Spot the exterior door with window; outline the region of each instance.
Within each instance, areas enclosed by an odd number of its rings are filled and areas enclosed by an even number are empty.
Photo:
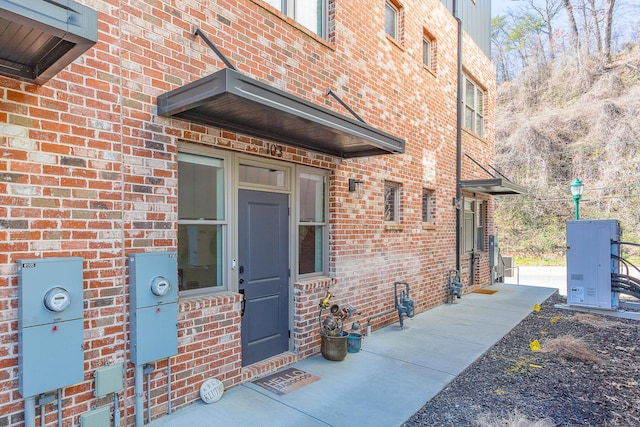
[[[242,365],[246,366],[284,352],[288,350],[289,330],[289,196],[285,194],[247,190],[239,190],[238,197],[238,268],[239,290],[243,295],[243,310],[241,331],[242,345]]]

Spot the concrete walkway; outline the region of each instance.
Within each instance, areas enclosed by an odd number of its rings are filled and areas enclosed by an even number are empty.
[[[349,353],[343,361],[328,361],[318,354],[295,364],[295,368],[320,377],[319,380],[280,396],[252,383],[244,384],[226,391],[218,402],[209,404],[199,402],[153,421],[149,425],[153,427],[272,426],[282,427],[331,426],[346,426],[392,427],[401,425],[467,367],[486,351],[531,312],[534,305],[547,299],[557,289],[534,286],[496,284],[485,288],[498,291],[493,294],[469,293],[452,305],[442,305],[404,321],[404,329],[400,329],[398,323],[374,332],[362,341],[362,350],[357,353]]]

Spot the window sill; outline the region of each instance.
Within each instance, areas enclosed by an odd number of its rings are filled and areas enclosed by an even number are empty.
[[[320,36],[311,30],[300,24],[294,19],[284,14],[280,11],[263,0],[250,0],[255,4],[295,28],[304,33],[318,42],[333,50],[337,49],[336,48],[335,44],[324,38]]]
[[[463,132],[464,132],[474,138],[486,144],[488,141],[486,137],[484,137],[480,136],[472,131],[469,130],[463,126],[462,128]]]
[[[405,50],[402,42],[393,37],[385,32],[386,39],[391,42],[398,48],[403,51]]]
[[[423,63],[422,66],[422,68],[432,75],[434,77],[436,77],[436,71],[434,67],[430,66],[427,65]]]
[[[187,295],[178,295],[178,304],[180,308],[179,312],[188,312],[197,309],[201,309],[203,305],[206,306],[219,306],[229,304],[233,304],[241,301],[241,295],[236,292],[225,290],[221,290],[212,294],[211,290],[207,293],[202,293]]]
[[[404,231],[404,227],[400,224],[397,224],[389,223],[384,225],[384,231],[389,232],[400,232]]]
[[[422,225],[422,229],[425,230],[431,231],[436,230],[436,224],[434,223],[423,223]]]

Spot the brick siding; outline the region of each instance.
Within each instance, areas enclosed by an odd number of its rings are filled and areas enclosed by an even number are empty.
[[[224,65],[192,31],[197,25],[244,74],[339,113],[349,115],[325,90],[331,88],[372,126],[406,140],[406,153],[347,160],[286,146],[281,160],[329,170],[329,270],[338,281],[332,291],[338,304],[350,303],[361,309],[363,326],[368,316],[393,308],[393,281],[409,281],[418,313],[445,302],[448,271],[455,268],[456,118],[457,24],[439,0],[403,0],[402,44],[393,42],[384,34],[384,0],[331,1],[332,32],[325,41],[259,0],[156,0],[75,0],[98,11],[99,43],[44,85],[36,86],[0,76],[0,426],[24,425],[24,399],[18,392],[17,259],[75,255],[84,259],[85,382],[63,389],[63,425],[78,425],[80,415],[95,406],[112,405],[111,399],[93,397],[95,368],[122,361],[126,367],[125,389],[120,406],[126,427],[134,424],[134,371],[129,359],[128,271],[126,257],[133,252],[177,250],[177,146],[185,142],[268,158],[265,141],[194,123],[156,116],[156,96],[213,73]],[[195,402],[201,383],[212,376],[222,380],[227,388],[319,351],[318,303],[331,281],[327,277],[299,281],[294,284],[292,352],[262,368],[241,368],[240,321],[240,295],[232,292],[179,299],[178,355],[171,359],[172,405],[175,409]],[[464,41],[464,68],[486,91],[486,133],[483,139],[464,131],[463,150],[482,163],[490,163],[494,154],[495,69],[466,35]],[[152,417],[166,413],[167,360],[155,363],[151,379]],[[384,181],[399,183],[401,191],[400,222],[392,227],[382,221]],[[426,226],[422,223],[421,200],[423,187],[436,191],[435,223]],[[435,38],[437,48],[432,69],[422,66],[422,37],[425,30]],[[475,286],[489,285],[488,252],[479,254]],[[363,180],[363,198],[358,198],[346,188],[349,177]],[[471,163],[463,161],[463,179],[487,177]],[[493,200],[477,195],[488,202],[487,234],[493,234]],[[373,321],[374,329],[398,320],[393,314]],[[46,405],[47,426],[56,419],[55,402]],[[468,280],[468,257],[462,257],[463,282]]]

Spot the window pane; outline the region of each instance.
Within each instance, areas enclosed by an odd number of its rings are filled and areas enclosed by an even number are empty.
[[[422,199],[422,222],[431,222],[433,219],[433,193],[429,190],[423,190]]]
[[[300,189],[300,222],[325,222],[325,187],[324,176],[305,173],[300,173],[299,183]]]
[[[387,34],[394,38],[397,38],[397,9],[387,2],[385,6],[385,29]]]
[[[474,233],[475,231],[473,213],[471,212],[465,212],[464,215],[463,233],[464,249],[465,252],[469,252],[473,249],[474,241]]]
[[[295,20],[307,28],[322,36],[323,20],[323,0],[296,0],[295,5]]]
[[[384,221],[397,221],[397,197],[398,187],[390,185],[385,185],[384,192]]]
[[[431,64],[431,43],[426,37],[424,38],[423,39],[423,64],[429,67]]]
[[[322,246],[323,226],[299,226],[299,246],[298,250],[299,254],[299,264],[298,268],[299,274],[305,274],[318,272],[322,272],[323,248]]]
[[[190,290],[222,286],[222,246],[223,236],[222,225],[192,225],[178,224],[178,260],[179,290]]]
[[[465,107],[464,115],[464,127],[470,131],[474,131],[474,114],[473,110],[468,107]]]
[[[465,105],[466,103],[469,108],[475,108],[475,87],[473,83],[469,80],[465,78]]]
[[[255,166],[245,165],[240,165],[239,170],[239,178],[240,182],[245,183],[257,184],[276,187],[286,187],[286,176],[285,171]]]
[[[484,92],[479,88],[477,88],[477,95],[476,93],[477,99],[475,109],[479,115],[484,115]]]
[[[476,116],[476,122],[474,131],[475,131],[478,136],[482,137],[484,136],[484,132],[483,117],[479,116]]]
[[[486,219],[486,206],[484,202],[478,201],[476,204],[477,231],[476,242],[476,249],[481,251],[485,251],[485,241]]]
[[[178,209],[179,219],[195,219],[224,220],[224,174],[223,161],[219,159],[182,153],[178,154]]]

